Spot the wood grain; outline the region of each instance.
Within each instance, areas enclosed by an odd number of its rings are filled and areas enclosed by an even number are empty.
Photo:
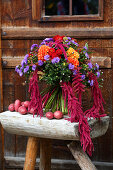
[[[39,170],[51,170],[51,149],[52,145],[51,144],[51,140],[49,139],[40,139],[40,159]]]
[[[74,142],[73,142],[68,145],[68,146],[75,159],[79,165],[81,169],[82,170],[98,170],[96,168],[87,155],[83,150],[80,145],[80,143]]]
[[[58,34],[72,37],[77,38],[110,38],[110,39],[113,38],[113,27],[106,27],[88,28],[73,28],[71,27],[67,29],[68,28],[51,28],[53,27],[45,28],[41,28],[31,27],[33,28],[25,27],[2,27],[2,39],[39,39],[47,37],[53,37],[53,36]]]
[[[50,120],[45,117],[42,117],[41,119],[35,115],[35,117],[32,117],[34,116],[29,114],[25,115],[21,115],[21,114],[17,112],[13,112],[7,111],[0,114],[0,120],[4,129],[8,132],[8,133],[21,135],[26,136],[31,136],[43,138],[57,139],[66,140],[79,140],[78,123],[79,122],[75,123],[77,122],[72,123],[64,119],[56,120],[57,119]],[[107,116],[100,119],[102,120],[100,121],[97,119],[92,119],[88,121],[89,125],[91,128],[92,129],[90,134],[91,138],[93,138],[101,136],[105,134],[108,128],[109,124],[109,117]],[[17,126],[18,123],[18,128]]]
[[[26,152],[25,162],[24,166],[24,170],[35,170],[35,166],[37,153],[38,147],[38,139],[34,137],[29,137],[28,140]]]

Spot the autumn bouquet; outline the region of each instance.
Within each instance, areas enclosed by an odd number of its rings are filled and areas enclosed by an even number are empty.
[[[87,42],[82,49],[79,49],[79,45],[75,39],[68,37],[56,35],[52,38],[47,38],[42,41],[40,45],[34,44],[31,46],[30,53],[25,55],[24,59],[22,60],[21,65],[17,66],[15,70],[20,76],[24,75],[28,78],[30,77],[29,87],[30,99],[31,100],[28,108],[29,112],[32,108],[34,114],[40,115],[41,118],[45,112],[50,110],[53,112],[59,110],[64,114],[68,114],[67,120],[71,122],[79,122],[79,127],[80,141],[84,151],[87,151],[91,155],[93,149],[93,145],[92,141],[90,137],[90,128],[88,124],[88,118],[99,118],[105,116],[105,114],[99,114],[104,112],[103,106],[104,100],[101,93],[100,88],[101,83],[102,79],[100,78],[101,72],[98,64],[93,65],[90,59],[88,50],[88,46]],[[91,93],[93,101],[93,106],[87,110],[83,111],[82,106],[82,94],[87,88],[91,89]],[[39,92],[38,81],[42,81],[42,80],[46,82],[47,85],[42,92]]]

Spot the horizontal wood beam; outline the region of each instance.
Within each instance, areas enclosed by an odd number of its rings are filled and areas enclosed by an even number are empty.
[[[2,61],[4,69],[5,68],[14,68],[18,65],[20,65],[22,60],[24,57],[25,56],[18,57],[14,57],[8,56],[4,57],[6,56],[2,57]],[[100,57],[92,56],[91,59],[92,64],[98,63],[101,69],[102,68],[111,68],[111,58],[109,57]]]
[[[72,169],[70,170],[75,170],[76,166],[76,164],[77,164],[75,160],[71,160],[59,159],[53,159],[51,160],[52,164],[52,169],[55,169],[56,170],[56,166],[58,170],[62,169],[63,170],[67,170]],[[14,168],[22,168],[24,164],[25,158],[23,157],[19,157],[5,156],[5,164],[7,169],[7,167]],[[93,161],[94,164],[99,167],[109,169],[112,167],[113,167],[113,163],[111,162],[107,162]],[[39,161],[40,161],[38,157],[36,160],[36,169],[38,169],[39,165]]]
[[[113,37],[113,27],[108,27],[100,28],[102,27],[96,28],[72,28],[74,27],[68,28],[70,27],[55,28],[51,27],[47,28],[31,27],[33,28],[27,27],[2,27],[2,39],[41,39],[47,37],[52,37],[58,34],[61,35],[70,36],[75,38],[84,39],[91,38],[95,39],[99,38],[108,39],[112,39]]]

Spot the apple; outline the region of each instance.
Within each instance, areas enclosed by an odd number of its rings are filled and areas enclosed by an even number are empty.
[[[54,117],[52,112],[47,112],[46,114],[46,118],[50,119],[54,119],[52,118]]]
[[[12,105],[11,103],[8,107],[8,110],[12,112],[15,111],[15,106],[13,102]]]
[[[26,114],[27,112],[27,110],[25,106],[21,106],[18,108],[18,112],[22,114]]]
[[[60,111],[55,111],[54,114],[54,118],[59,119],[61,119],[63,117],[63,113]]]

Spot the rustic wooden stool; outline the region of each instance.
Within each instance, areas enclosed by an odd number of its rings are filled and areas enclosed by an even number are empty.
[[[79,141],[78,124],[79,123],[71,123],[68,121],[63,119],[57,120],[56,119],[50,120],[44,117],[41,118],[36,116],[33,119],[33,115],[28,114],[26,115],[22,115],[17,112],[13,112],[7,111],[0,114],[0,121],[4,129],[8,132],[12,134],[22,135],[27,136],[29,136],[27,145],[25,162],[24,166],[24,170],[33,170],[35,169],[35,165],[38,147],[38,143],[40,140],[40,162],[39,169],[42,170],[50,170],[51,168],[51,139],[70,140],[72,141],[68,146],[75,159],[81,168],[83,170],[96,170],[96,168],[93,164],[89,158],[86,153],[84,153],[78,141]],[[100,136],[105,134],[108,128],[109,124],[109,118],[110,117],[106,116],[99,121],[98,119],[90,119],[89,122],[88,122],[92,130],[91,131],[91,138],[99,137]]]

